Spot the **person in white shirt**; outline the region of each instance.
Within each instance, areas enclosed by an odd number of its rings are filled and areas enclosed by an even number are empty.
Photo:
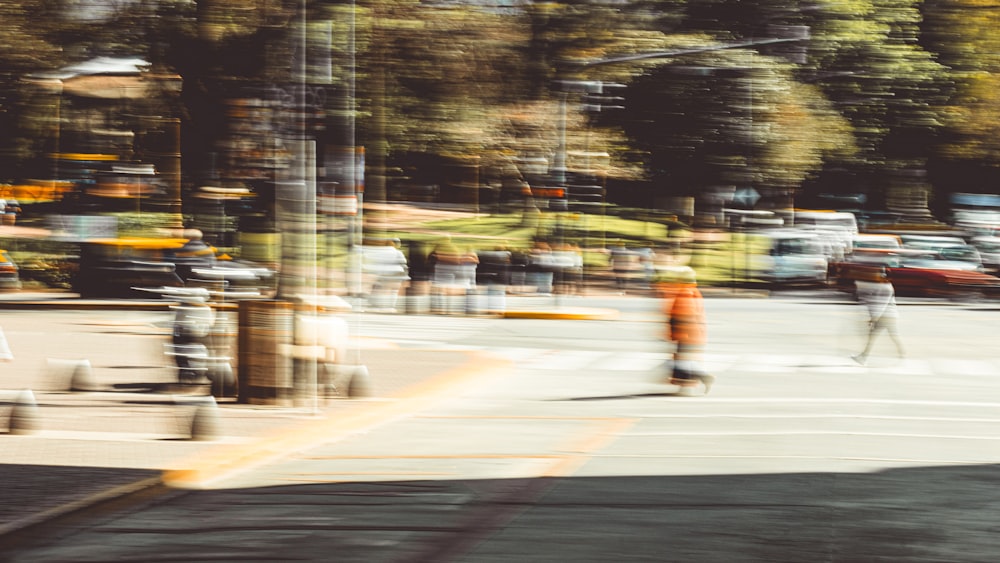
[[[859,300],[868,308],[869,317],[867,341],[863,352],[851,357],[861,365],[865,364],[879,332],[883,330],[887,332],[895,345],[900,358],[904,357],[903,346],[898,334],[897,324],[898,318],[894,289],[889,279],[885,268],[881,268],[873,281],[856,281]]]

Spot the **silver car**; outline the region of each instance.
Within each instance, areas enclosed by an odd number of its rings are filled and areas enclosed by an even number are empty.
[[[1000,236],[980,236],[974,237],[971,241],[972,245],[977,248],[981,258],[984,270],[993,273],[1000,272]]]

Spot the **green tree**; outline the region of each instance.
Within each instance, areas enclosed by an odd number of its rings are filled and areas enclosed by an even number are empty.
[[[995,192],[1000,179],[1000,3],[992,0],[961,0],[953,1],[933,0],[925,4],[924,44],[939,54],[939,61],[951,69],[951,75],[956,84],[953,97],[949,100],[944,117],[945,128],[935,164],[933,180],[946,191]]]
[[[677,64],[711,69],[712,77],[688,76],[671,86],[661,70],[648,71],[632,85],[653,89],[644,96],[630,88],[633,96],[649,100],[645,110],[661,113],[659,117],[639,111],[640,118],[630,115],[633,140],[646,151],[654,174],[671,174],[671,191],[695,192],[707,182],[730,183],[734,181],[779,189],[800,183],[824,185],[824,169],[835,167],[848,169],[868,186],[851,185],[847,189],[867,188],[877,191],[913,171],[920,171],[933,152],[951,85],[948,69],[919,43],[921,18],[918,3],[910,0],[860,0],[806,4],[769,1],[706,0],[684,6],[684,16],[669,32],[710,38],[701,44],[750,43],[754,52],[737,62],[729,55],[674,57]],[[810,31],[809,41],[764,44],[769,40],[806,28]],[[747,67],[743,78],[721,76],[729,67]],[[799,166],[783,167],[777,155],[790,155],[789,151],[802,151],[790,159]],[[656,127],[670,123],[678,133],[655,132]],[[671,144],[657,144],[656,136],[685,135],[671,138]],[[810,139],[809,131],[822,131],[826,139]],[[671,108],[669,118],[658,106]],[[755,108],[751,127],[748,108]]]
[[[796,82],[788,65],[752,51],[740,50],[692,56],[657,67],[634,81],[627,90],[623,119],[626,133],[643,153],[657,190],[671,196],[695,196],[706,189],[723,186],[752,186],[779,194],[796,188],[822,165],[823,159],[836,154],[848,154],[854,149],[849,127],[814,86]]]
[[[31,73],[57,68],[61,61],[59,47],[46,39],[47,20],[41,17],[46,3],[42,1],[27,1],[22,2],[0,2],[0,130],[5,132],[0,141],[0,181],[10,181],[19,177],[26,162],[41,149],[36,139],[50,137],[45,129],[54,125],[51,120],[43,118],[48,112],[26,94],[22,82],[24,76]]]
[[[441,182],[444,169],[426,164],[434,160],[444,164],[472,157],[478,164],[482,182],[498,182],[517,175],[516,156],[554,154],[558,137],[559,102],[553,94],[552,80],[560,76],[556,62],[572,53],[577,57],[598,55],[603,42],[616,40],[616,26],[608,27],[610,20],[584,16],[580,9],[556,4],[536,4],[521,12],[500,11],[473,6],[431,7],[411,1],[366,3],[359,45],[359,138],[369,148],[372,175],[380,176],[381,161],[410,173],[415,159],[424,164],[423,178],[430,183]],[[586,124],[576,105],[569,118],[572,139],[581,149],[587,142]],[[373,196],[384,192],[376,186]]]
[[[919,43],[921,18],[918,3],[910,0],[859,0],[854,2],[828,3],[808,15],[807,21],[813,31],[809,52],[813,79],[840,112],[851,121],[859,151],[849,159],[833,163],[854,171],[858,184],[845,189],[870,191],[877,200],[910,177],[919,177],[933,153],[952,85],[947,68]],[[925,190],[927,186],[919,179],[914,186],[900,185],[901,189]]]

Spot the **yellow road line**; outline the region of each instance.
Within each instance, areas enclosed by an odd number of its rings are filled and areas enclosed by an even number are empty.
[[[168,470],[163,473],[163,482],[169,486],[181,488],[204,488],[218,480],[314,446],[339,440],[401,418],[415,414],[460,391],[462,387],[506,371],[512,364],[486,352],[463,352],[469,357],[462,365],[406,389],[402,394],[394,396],[392,401],[359,404],[346,412],[338,411],[334,416],[324,415],[303,425],[283,430],[248,444],[221,448],[191,461],[190,469]]]
[[[515,453],[507,454],[489,454],[479,453],[477,454],[429,454],[399,455],[395,454],[377,455],[355,455],[307,456],[302,459],[317,460],[385,460],[389,459],[396,460],[447,460],[470,459],[561,459],[566,454],[534,454],[530,453],[522,454]]]
[[[632,419],[602,419],[597,428],[573,439],[564,449],[567,453],[563,455],[542,472],[542,477],[564,477],[572,475],[577,470],[598,451],[614,440],[622,433],[635,424],[636,420]]]
[[[586,320],[605,320],[617,318],[619,312],[614,309],[582,308],[567,307],[558,309],[548,310],[508,310],[503,313],[503,318],[532,319]]]

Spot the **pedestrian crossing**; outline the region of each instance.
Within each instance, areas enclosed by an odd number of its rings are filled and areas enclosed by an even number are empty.
[[[505,357],[520,369],[541,371],[648,372],[662,370],[669,357],[666,351],[632,350],[556,349],[540,347],[509,347],[480,344],[496,333],[498,320],[487,318],[440,316],[406,317],[407,322],[401,322],[397,316],[366,315],[347,318],[352,336],[378,339],[405,348],[426,348],[464,350],[487,350]],[[702,357],[706,371],[715,375],[740,374],[770,376],[791,376],[799,374],[854,375],[873,373],[907,376],[962,376],[966,378],[1000,378],[1000,358],[939,357],[898,359],[890,356],[871,356],[867,365],[857,365],[848,353],[836,354],[757,353],[715,353],[710,350]]]
[[[868,365],[860,366],[847,356],[825,355],[767,354],[721,354],[705,353],[703,360],[706,371],[718,375],[734,373],[783,375],[800,374],[862,374],[868,372],[879,372],[911,376],[956,375],[967,377],[1000,378],[1000,359],[938,358],[871,358]],[[514,363],[519,369],[544,371],[649,372],[661,368],[670,356],[665,353],[634,351],[567,350],[531,348],[492,349]]]

